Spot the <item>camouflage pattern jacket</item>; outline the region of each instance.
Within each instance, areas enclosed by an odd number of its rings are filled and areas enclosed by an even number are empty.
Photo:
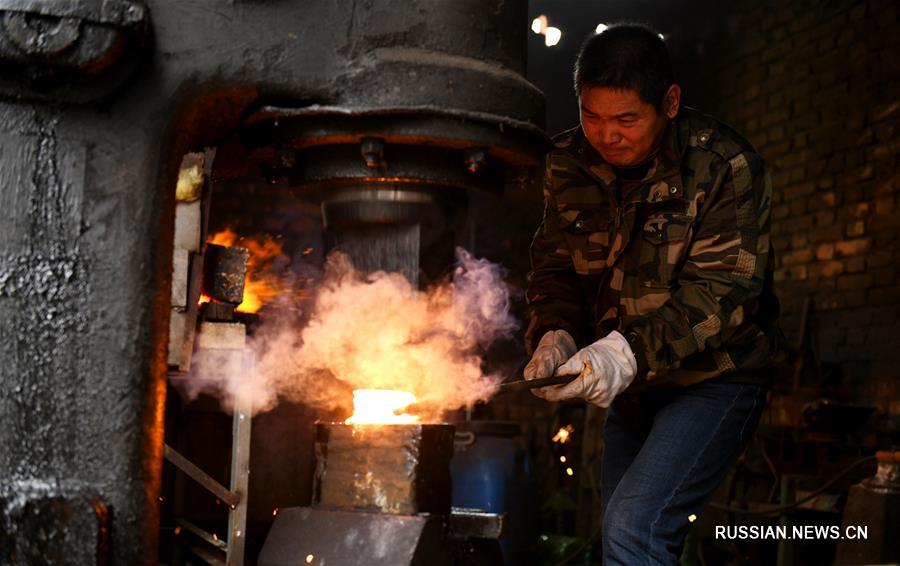
[[[526,339],[532,349],[546,330],[567,329],[581,348],[616,329],[628,339],[640,369],[631,390],[638,391],[656,383],[689,384],[725,374],[736,380],[767,381],[781,337],[777,324],[779,306],[772,290],[773,255],[769,229],[771,184],[762,158],[749,143],[725,125],[687,107],[671,122],[660,150],[643,178],[635,181],[624,195],[614,169],[597,154],[578,127],[559,135],[547,161],[544,218],[533,240],[527,294],[532,317]]]

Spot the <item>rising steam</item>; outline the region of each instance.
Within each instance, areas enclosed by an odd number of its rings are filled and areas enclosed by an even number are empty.
[[[189,396],[204,391],[220,394],[228,405],[238,391],[253,398],[257,411],[271,408],[282,398],[330,411],[349,405],[354,389],[394,389],[412,392],[420,404],[434,407],[433,415],[486,400],[495,392],[501,377],[484,374],[481,353],[495,340],[512,335],[517,326],[509,311],[509,295],[500,267],[457,248],[458,265],[449,281],[424,291],[416,290],[402,274],[379,272],[367,275],[356,270],[344,254],[330,254],[307,324],[270,316],[253,335],[243,363],[201,362],[195,373],[202,379],[190,380]]]

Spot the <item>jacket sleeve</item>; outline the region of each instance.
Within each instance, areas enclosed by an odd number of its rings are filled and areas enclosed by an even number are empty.
[[[583,345],[587,337],[585,330],[589,325],[590,311],[573,265],[570,249],[560,228],[560,220],[554,195],[551,169],[548,165],[544,182],[544,211],[542,221],[534,236],[530,250],[531,268],[527,280],[526,298],[529,306],[530,322],[525,338],[527,351],[530,355],[538,342],[546,331],[561,329],[570,333],[578,345]]]
[[[685,358],[708,348],[718,348],[722,342],[722,330],[740,323],[744,315],[742,306],[759,296],[763,288],[770,247],[770,231],[771,184],[762,158],[754,152],[743,152],[727,161],[721,168],[697,218],[685,262],[679,273],[677,291],[656,311],[634,321],[624,332],[638,361],[638,375],[652,379],[678,367]]]

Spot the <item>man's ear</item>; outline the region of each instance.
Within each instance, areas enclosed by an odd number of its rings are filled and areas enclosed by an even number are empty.
[[[674,84],[669,87],[663,101],[663,108],[666,115],[669,119],[674,119],[678,113],[680,105],[681,90],[679,84]]]

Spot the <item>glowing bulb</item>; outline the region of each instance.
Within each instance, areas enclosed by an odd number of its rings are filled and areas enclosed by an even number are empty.
[[[565,463],[567,460],[566,456],[560,456],[559,460],[561,463]]]
[[[692,522],[696,521],[697,517],[695,514],[690,514],[688,517],[689,522],[694,523]]]
[[[595,30],[595,34],[599,34],[606,30],[609,26],[603,23],[599,23],[596,27]]]
[[[665,39],[665,38],[664,34],[660,33],[659,32],[658,36],[660,39],[664,41]]]
[[[555,27],[547,27],[545,31],[545,45],[549,47],[557,45],[562,37],[562,33],[560,29]]]
[[[312,562],[314,559],[314,555],[312,554],[308,554],[305,559],[305,560],[307,564],[312,563]]]
[[[574,474],[574,473],[573,469],[569,467],[570,468],[566,468],[566,474],[569,476],[573,476]]]

